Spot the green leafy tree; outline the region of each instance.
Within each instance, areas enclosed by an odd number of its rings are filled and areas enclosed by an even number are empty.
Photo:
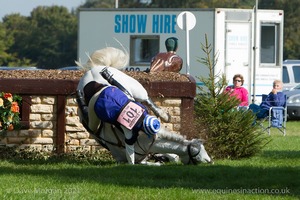
[[[96,0],[86,0],[86,2],[79,7],[84,8],[115,8],[115,0],[100,0],[102,1]],[[121,3],[121,1],[118,2]]]
[[[27,65],[31,65],[43,68],[56,68],[66,66],[75,65],[74,60],[76,60],[77,50],[77,19],[75,14],[69,13],[67,8],[58,6],[46,7],[39,6],[33,10],[30,17],[23,17],[16,15],[7,16],[3,22],[7,30],[14,39],[13,45],[8,50],[8,52],[16,56]]]
[[[289,1],[281,1],[282,3],[276,7],[276,8],[285,10],[284,11],[284,56],[283,54],[284,59],[300,59],[300,2],[297,0],[293,0]]]
[[[7,48],[8,46],[9,48],[9,44],[6,39],[6,29],[2,26],[4,25],[0,24],[0,65],[6,65],[8,58],[9,60],[10,55],[6,52]]]
[[[23,47],[27,43],[24,43],[25,36],[27,35],[28,27],[28,22],[26,18],[26,17],[21,16],[18,14],[14,14],[6,16],[5,15],[3,25],[5,28],[5,38],[2,40],[6,43],[5,54],[7,55],[6,59],[1,59],[2,65],[9,66],[35,66],[35,64],[29,59],[21,54]],[[18,42],[20,39],[20,43]]]
[[[38,7],[31,12],[30,23],[31,28],[28,32],[27,37],[27,45],[23,49],[24,54],[29,58],[37,62],[37,65],[42,68],[58,68],[58,67],[74,65],[74,61],[76,57],[77,51],[77,20],[75,15],[68,12],[67,8],[58,6],[53,6],[51,7]]]
[[[174,0],[176,1],[168,0],[152,0],[152,3],[150,5],[151,7],[158,8],[186,8],[187,4],[188,5],[186,1],[182,1]]]
[[[212,48],[207,42],[207,37],[206,40],[206,44],[202,45],[202,49],[208,57],[198,60],[203,64],[209,68],[209,77],[197,77],[203,82],[205,87],[199,87],[200,92],[197,95],[195,101],[195,119],[197,130],[200,130],[200,137],[207,140],[206,149],[216,158],[226,158],[235,159],[252,156],[259,152],[264,144],[266,144],[266,137],[263,137],[263,131],[254,124],[255,116],[251,111],[239,110],[238,109],[239,100],[228,93],[223,92],[227,84],[226,78],[224,74],[215,74],[214,67],[217,61],[217,57],[215,54],[213,59],[210,56]]]

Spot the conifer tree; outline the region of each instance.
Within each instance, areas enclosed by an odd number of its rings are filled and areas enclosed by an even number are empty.
[[[202,50],[206,53],[206,58],[202,58],[198,60],[208,68],[209,72],[209,77],[196,77],[205,85],[197,87],[200,91],[197,95],[195,101],[195,119],[197,130],[199,130],[200,137],[206,139],[206,147],[209,153],[216,158],[226,158],[235,159],[252,156],[259,152],[268,140],[261,129],[258,126],[254,125],[255,117],[251,111],[247,110],[238,109],[239,100],[228,93],[223,92],[227,84],[225,75],[220,73],[214,73],[217,60],[217,55],[214,55],[211,59],[212,47],[208,44],[207,36],[205,36],[206,45],[202,45]]]

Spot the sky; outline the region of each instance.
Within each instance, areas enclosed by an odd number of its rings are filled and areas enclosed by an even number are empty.
[[[86,0],[0,0],[0,21],[2,21],[2,18],[6,15],[16,13],[20,13],[20,15],[25,16],[30,16],[31,11],[38,6],[51,6],[55,5],[67,7],[71,12],[72,8],[76,8],[80,5],[86,2],[84,1]]]

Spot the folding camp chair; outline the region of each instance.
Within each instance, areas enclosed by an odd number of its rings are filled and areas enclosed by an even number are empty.
[[[286,102],[285,105],[282,107],[276,107],[274,106],[269,109],[269,112],[267,117],[263,119],[261,119],[260,125],[264,131],[267,131],[270,136],[271,127],[272,128],[277,128],[285,137],[286,133],[286,129],[287,115],[287,111]],[[262,95],[262,99],[263,101],[266,99],[267,95]],[[267,126],[264,125],[264,124],[267,120]],[[286,100],[286,95],[285,98]]]

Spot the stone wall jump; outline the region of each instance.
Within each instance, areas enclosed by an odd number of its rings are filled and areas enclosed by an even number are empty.
[[[60,153],[67,152],[79,148],[83,148],[87,150],[94,150],[101,147],[85,129],[79,121],[78,113],[78,109],[75,97],[75,91],[79,80],[63,80],[41,79],[0,79],[0,91],[8,92],[22,96],[23,102],[21,109],[21,117],[22,129],[8,132],[6,137],[0,137],[0,145],[17,146],[21,148],[32,147],[38,150],[49,151],[55,150]],[[189,82],[172,82],[168,81],[160,82],[146,82],[142,84],[148,92],[153,101],[171,115],[171,119],[170,123],[162,123],[166,128],[176,133],[183,134],[189,136],[190,133],[188,132],[190,124],[182,119],[188,117],[188,121],[193,121],[194,102],[194,98],[196,94],[196,84],[193,78],[189,76]]]

